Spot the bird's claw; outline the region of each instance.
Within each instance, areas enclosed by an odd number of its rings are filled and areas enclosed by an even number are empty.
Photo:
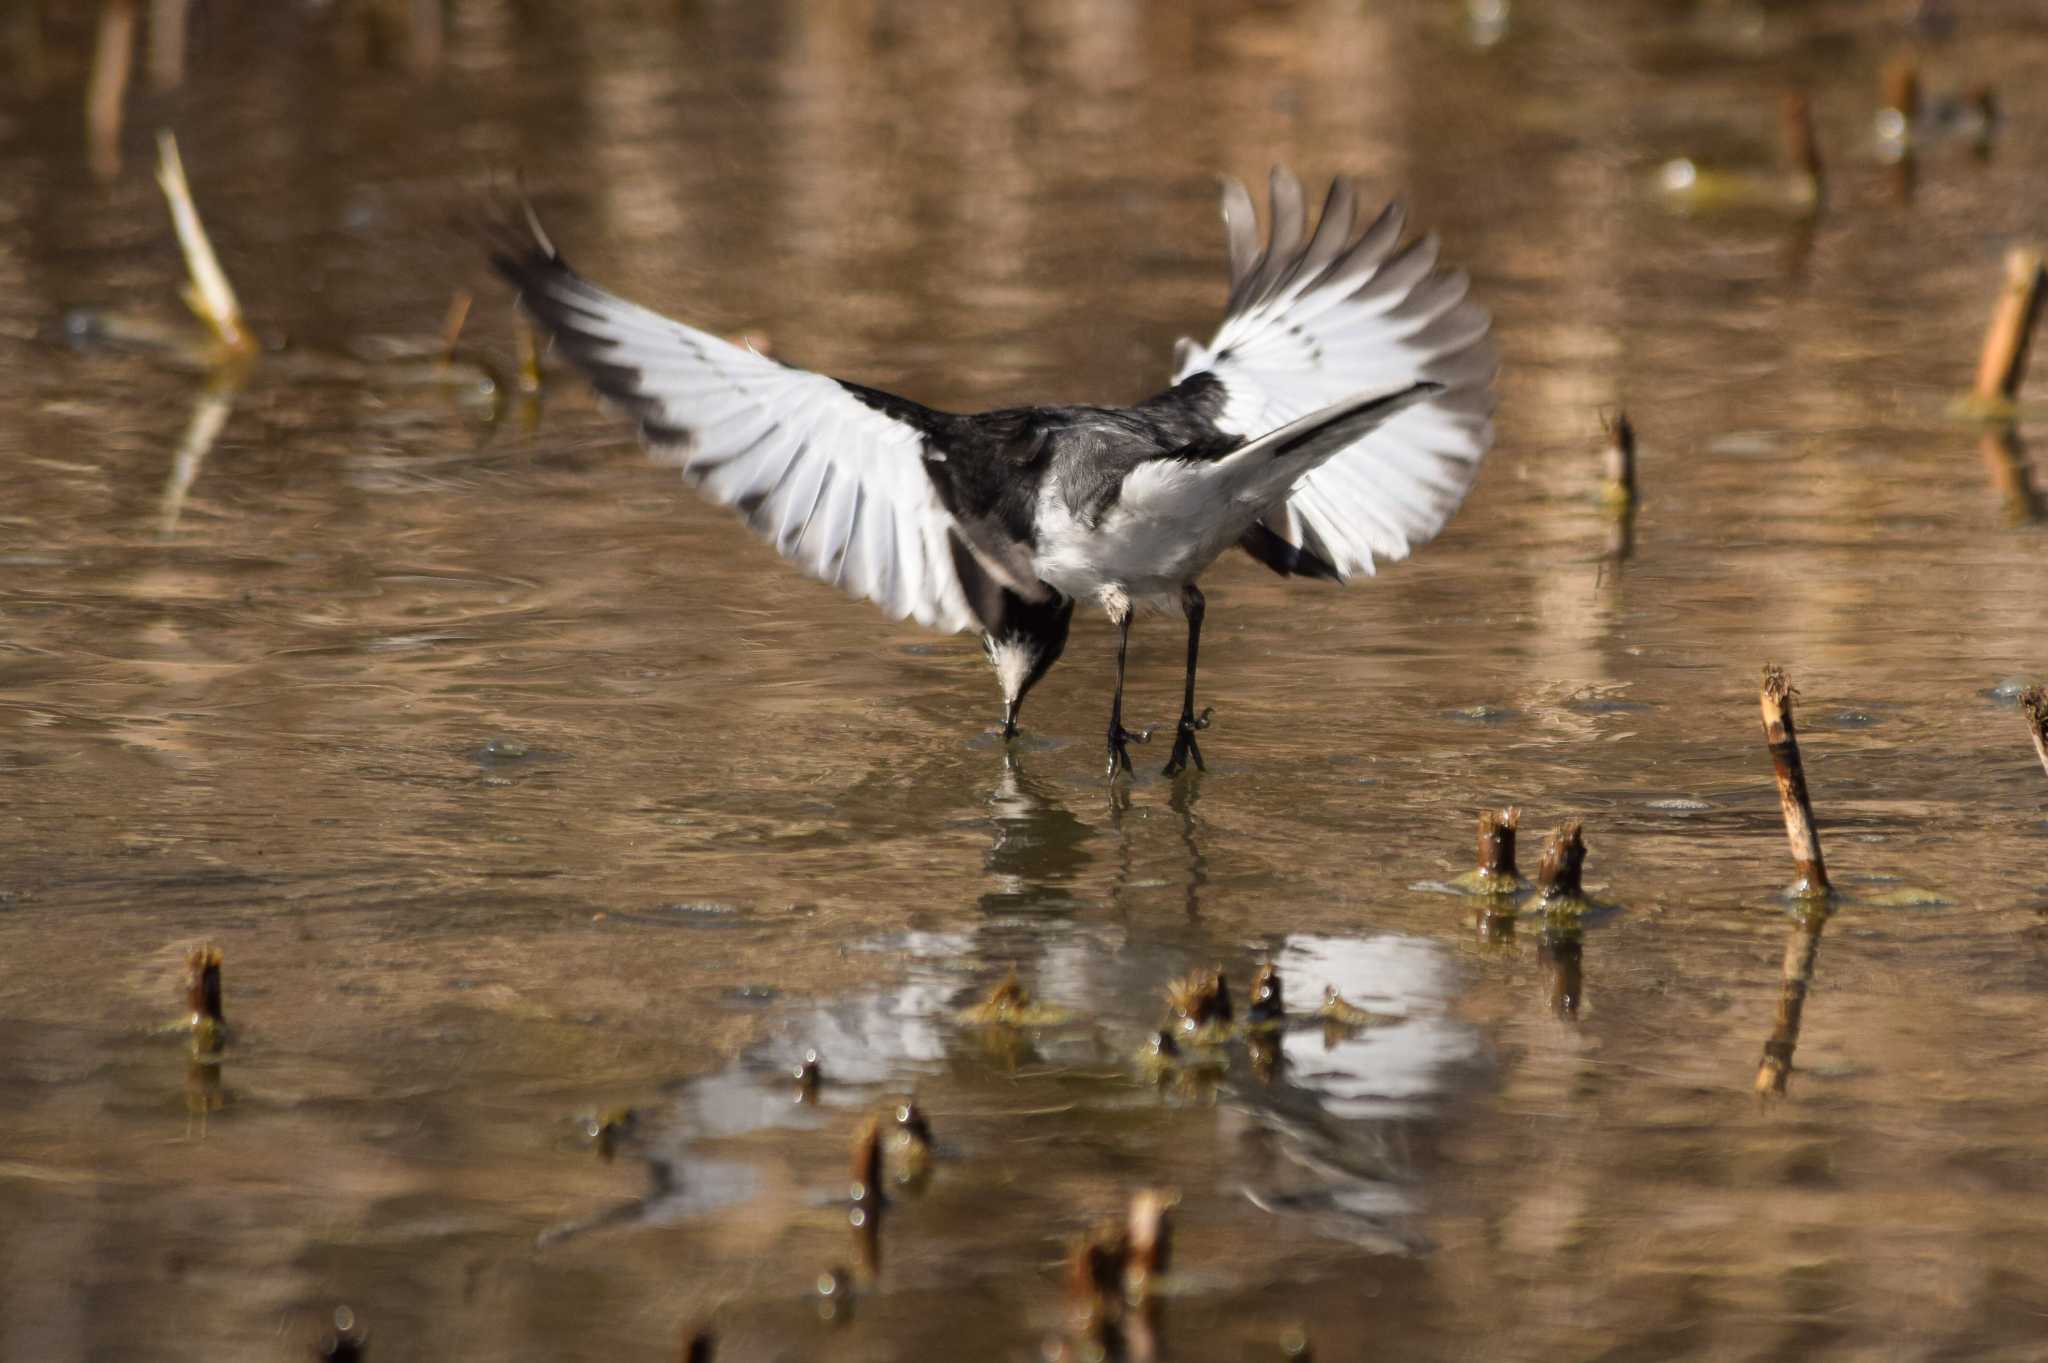
[[[1108,737],[1109,751],[1106,776],[1113,781],[1122,773],[1132,773],[1133,767],[1126,745],[1130,742],[1147,743],[1154,731],[1149,727],[1141,731],[1128,731],[1119,724],[1111,728]]]
[[[1198,717],[1184,712],[1178,724],[1175,747],[1162,773],[1171,778],[1185,770],[1190,759],[1198,771],[1206,772],[1206,766],[1194,737],[1196,732],[1210,727],[1214,707],[1205,707]]]

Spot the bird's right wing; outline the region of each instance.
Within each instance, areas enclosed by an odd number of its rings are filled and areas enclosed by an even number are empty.
[[[711,500],[735,508],[778,552],[817,578],[878,604],[887,614],[946,631],[968,629],[977,623],[961,587],[949,534],[954,527],[926,470],[926,459],[943,457],[913,421],[916,405],[786,365],[638,306],[589,283],[568,267],[536,227],[531,241],[495,249],[492,264],[518,289],[520,304],[602,394],[632,413],[647,444]]]
[[[1491,384],[1495,367],[1487,314],[1466,298],[1466,277],[1436,270],[1436,242],[1427,238],[1399,248],[1403,214],[1392,204],[1354,237],[1359,200],[1348,181],[1337,179],[1311,232],[1300,182],[1282,167],[1272,172],[1270,238],[1261,246],[1252,198],[1237,181],[1226,182],[1223,202],[1232,284],[1224,321],[1207,346],[1182,341],[1174,380],[1207,374],[1220,390],[1212,420],[1225,432],[1256,439],[1361,393],[1393,393],[1421,381],[1441,385],[1439,391],[1375,428],[1307,474],[1244,540],[1244,547],[1279,572],[1342,578],[1373,572],[1373,558],[1397,559],[1438,531],[1463,498],[1492,439]]]

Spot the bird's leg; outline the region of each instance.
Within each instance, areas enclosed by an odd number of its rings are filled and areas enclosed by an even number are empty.
[[[1107,776],[1113,782],[1120,773],[1131,773],[1132,767],[1126,744],[1131,741],[1144,742],[1150,738],[1150,731],[1132,732],[1123,728],[1121,721],[1121,711],[1132,608],[1125,602],[1120,613],[1113,612],[1112,617],[1118,629],[1117,677],[1107,734],[1108,751]]]
[[[1205,612],[1205,598],[1197,586],[1189,583],[1182,588],[1182,602],[1188,622],[1188,647],[1183,710],[1178,723],[1176,742],[1163,774],[1172,777],[1184,771],[1190,758],[1198,770],[1207,771],[1194,734],[1209,727],[1211,710],[1206,708],[1197,716],[1195,709],[1195,685],[1200,631]]]
[[[1006,701],[1001,737],[1005,740],[1013,740],[1018,736],[1019,729],[1016,721],[1021,702],[1015,700]]]

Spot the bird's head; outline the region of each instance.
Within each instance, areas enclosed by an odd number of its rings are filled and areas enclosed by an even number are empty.
[[[1042,602],[1029,602],[1006,591],[1000,614],[984,637],[984,648],[997,673],[1005,701],[1004,735],[1011,738],[1016,734],[1016,720],[1023,698],[1061,656],[1067,640],[1074,604],[1072,600],[1054,595]]]

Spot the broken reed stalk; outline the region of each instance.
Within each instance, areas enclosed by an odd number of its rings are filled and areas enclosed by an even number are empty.
[[[1516,857],[1517,832],[1520,814],[1519,807],[1510,806],[1494,810],[1479,811],[1477,830],[1477,875],[1484,884],[1498,883],[1506,889],[1518,885],[1520,880]]]
[[[1796,897],[1826,897],[1833,893],[1824,864],[1792,716],[1792,698],[1798,694],[1781,668],[1769,663],[1764,667],[1760,696],[1762,721],[1777,783],[1788,842],[1800,876],[1791,891]]]
[[[518,380],[520,392],[529,395],[539,394],[543,387],[539,339],[536,331],[522,313],[516,317],[516,339],[518,350]]]
[[[1546,843],[1539,869],[1538,879],[1540,900],[1545,904],[1582,898],[1582,869],[1586,854],[1581,821],[1571,820],[1560,826]]]
[[[86,113],[89,163],[95,175],[104,181],[116,178],[121,168],[120,143],[126,92],[132,71],[136,24],[135,0],[103,0],[87,82]]]
[[[1123,1289],[1127,1298],[1134,1301],[1143,1300],[1149,1295],[1153,1279],[1170,1269],[1172,1233],[1171,1213],[1179,1198],[1174,1193],[1157,1189],[1144,1189],[1133,1195],[1128,1214],[1123,1273]]]
[[[217,1056],[225,1048],[227,1029],[223,1011],[222,954],[217,947],[204,946],[191,949],[187,957],[186,997],[192,1051],[197,1055]]]
[[[187,958],[188,971],[186,989],[187,1004],[195,1025],[203,1020],[218,1024],[224,1024],[222,977],[223,955],[217,947],[205,946],[191,949]]]
[[[151,0],[149,30],[149,65],[152,88],[160,93],[173,90],[183,83],[186,63],[187,11],[191,0]]]
[[[1782,986],[1773,1033],[1764,1045],[1754,1087],[1759,1097],[1777,1097],[1785,1093],[1799,1036],[1804,1006],[1814,974],[1817,948],[1829,912],[1824,905],[1812,905],[1802,912],[1786,944],[1782,970]]]
[[[1970,401],[1984,411],[2005,411],[2015,402],[2024,377],[2031,337],[2042,310],[2044,282],[2048,282],[2040,249],[2016,246],[2006,256],[2004,283],[1993,312]]]
[[[1612,506],[1622,509],[1631,506],[1636,498],[1636,436],[1632,424],[1624,411],[1618,411],[1611,422],[1603,422],[1608,439],[1604,456],[1603,499]]]
[[[159,160],[157,179],[167,201],[190,278],[181,295],[194,313],[211,329],[221,346],[232,357],[244,357],[255,352],[254,340],[246,328],[238,300],[221,267],[196,209],[174,137],[168,130],[158,134]]]
[[[1824,190],[1825,177],[1814,124],[1810,97],[1803,92],[1792,91],[1786,93],[1781,103],[1781,137],[1788,168],[1809,187],[1815,207],[1819,204]]]
[[[1195,1032],[1213,1025],[1227,1025],[1233,1021],[1233,1007],[1225,973],[1219,966],[1209,971],[1195,971],[1167,985],[1167,996],[1170,1014],[1179,1019],[1183,1030]]]
[[[459,290],[452,297],[444,322],[438,368],[445,370],[454,358],[458,343],[472,305],[472,296],[467,290]]]
[[[2048,690],[2040,686],[2031,686],[2023,692],[2020,699],[2021,711],[2027,723],[2030,737],[2045,772],[2048,772]]]
[[[1902,53],[1886,64],[1882,77],[1882,107],[1900,115],[1905,125],[1901,135],[1910,135],[1911,125],[1918,118],[1920,110],[1920,90],[1916,59],[1910,53]]]
[[[1285,1006],[1283,985],[1276,966],[1270,960],[1259,967],[1252,982],[1247,1017],[1249,1023],[1256,1026],[1272,1026],[1285,1022]]]
[[[881,1124],[878,1116],[870,1114],[856,1131],[852,1152],[850,1199],[857,1210],[877,1208],[882,1200],[883,1154]]]

